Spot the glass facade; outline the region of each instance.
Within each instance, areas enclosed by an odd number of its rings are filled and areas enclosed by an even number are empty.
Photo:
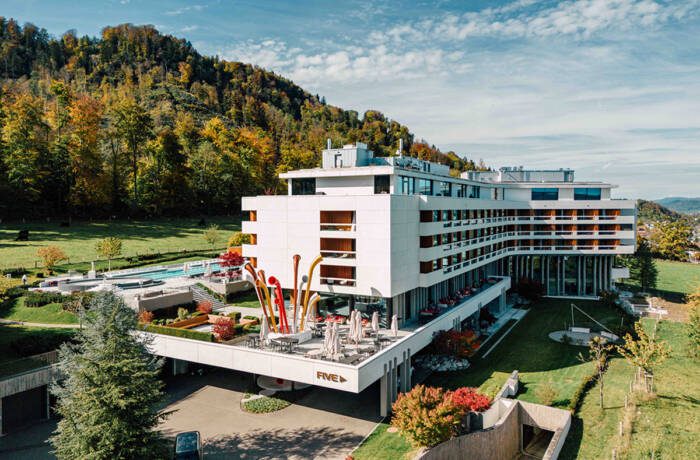
[[[303,178],[301,179],[291,179],[292,183],[292,195],[314,195],[316,192],[316,178]]]
[[[601,200],[601,188],[574,188],[574,200]]]
[[[378,175],[374,177],[374,194],[386,194],[390,193],[390,175]]]
[[[423,195],[433,195],[433,180],[420,178],[416,180],[418,181],[417,188],[417,193]]]
[[[409,195],[415,194],[415,178],[411,177],[403,176],[399,176],[400,188],[400,194]]]
[[[533,188],[531,191],[531,200],[535,201],[542,200],[558,200],[559,196],[559,188]]]

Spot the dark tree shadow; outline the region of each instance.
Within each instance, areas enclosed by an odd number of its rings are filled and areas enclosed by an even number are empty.
[[[207,459],[305,459],[321,457],[338,457],[343,452],[348,452],[362,440],[361,436],[348,432],[341,428],[322,427],[324,428],[298,428],[267,430],[257,430],[244,434],[216,437],[206,440],[203,449]]]

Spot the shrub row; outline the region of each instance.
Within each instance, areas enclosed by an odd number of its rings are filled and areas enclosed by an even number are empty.
[[[10,275],[14,278],[15,277],[20,277],[25,274],[29,274],[28,270],[23,267],[14,267],[12,268],[8,268],[2,269],[0,270],[0,274],[4,276],[9,274]]]
[[[208,342],[213,342],[214,340],[212,333],[186,329],[182,329],[162,326],[151,324],[142,324],[141,327],[143,330],[148,332],[166,335],[183,338],[203,341]]]
[[[41,307],[48,304],[55,303],[64,303],[65,297],[63,294],[55,292],[47,292],[31,291],[26,293],[25,302],[26,307],[34,308]]]
[[[54,350],[60,347],[63,343],[68,342],[73,340],[75,332],[67,330],[59,332],[57,331],[51,334],[36,332],[29,333],[14,340],[10,343],[10,347],[17,355],[25,357],[47,352]]]
[[[584,379],[574,393],[567,408],[573,413],[571,414],[576,414],[580,408],[587,393],[595,386],[597,377],[597,373],[594,372],[584,378]]]

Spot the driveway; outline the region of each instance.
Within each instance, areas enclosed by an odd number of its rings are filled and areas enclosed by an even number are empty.
[[[343,459],[370,433],[381,418],[378,413],[379,397],[376,384],[359,395],[316,387],[301,390],[301,397],[292,405],[280,411],[269,414],[251,414],[240,410],[240,399],[253,382],[252,375],[227,370],[211,369],[203,375],[168,377],[166,392],[168,401],[167,409],[176,411],[160,426],[165,435],[173,439],[178,432],[196,430],[201,432],[206,459]],[[55,420],[38,424],[0,438],[0,460],[33,460],[54,458],[46,441],[55,427]]]
[[[283,410],[268,414],[251,414],[240,410],[240,400],[253,381],[251,375],[225,370],[217,370],[202,376],[180,376],[173,380],[167,389],[172,398],[167,410],[176,410],[162,426],[164,433],[173,437],[180,431],[197,430],[201,433],[207,458],[216,459],[343,459],[370,433],[381,418],[378,411],[379,398],[377,385],[371,387],[359,395],[317,387],[306,389],[295,403]]]

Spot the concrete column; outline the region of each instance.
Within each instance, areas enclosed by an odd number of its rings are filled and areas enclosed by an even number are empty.
[[[0,398],[0,438],[4,436],[5,434],[2,430],[3,424],[2,420],[3,410],[3,403],[2,405],[3,398]]]
[[[173,358],[172,361],[172,375],[174,376],[184,374],[186,374],[188,370],[189,366],[189,362],[187,361],[177,359]]]
[[[504,290],[503,288],[499,297],[499,313],[501,314],[505,312],[507,306],[506,303],[506,292],[505,287]]]
[[[385,417],[388,415],[389,402],[388,387],[388,371],[386,363],[384,366],[384,372],[380,380],[380,416]]]
[[[398,394],[398,381],[397,362],[397,358],[394,358],[392,363],[391,370],[391,377],[390,375],[391,381],[391,403],[397,400]]]
[[[593,295],[597,295],[598,291],[598,257],[593,256]]]

